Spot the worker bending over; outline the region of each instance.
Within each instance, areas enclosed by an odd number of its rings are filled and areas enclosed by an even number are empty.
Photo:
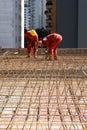
[[[28,41],[27,46],[28,57],[32,56],[31,55],[32,50],[33,51],[33,55],[35,59],[37,55],[37,45],[38,39],[38,35],[35,30],[31,29],[33,30],[26,31],[28,30],[25,30],[25,35],[24,33],[25,39],[26,37]]]
[[[48,55],[50,60],[57,60],[57,55],[58,47],[62,41],[62,36],[61,35],[56,33],[54,33],[47,35],[44,39],[43,37],[42,44],[45,45],[48,50]]]

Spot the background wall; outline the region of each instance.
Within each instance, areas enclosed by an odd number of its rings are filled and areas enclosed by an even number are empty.
[[[59,46],[63,48],[63,47],[66,48],[75,48],[79,45],[77,45],[78,37],[78,0],[58,0],[57,6],[58,4],[57,10],[58,14],[57,12],[57,26],[58,24],[57,28],[57,32],[61,34],[62,34],[63,38],[63,41],[61,45]]]

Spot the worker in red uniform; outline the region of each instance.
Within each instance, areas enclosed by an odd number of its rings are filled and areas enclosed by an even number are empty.
[[[46,46],[48,50],[49,59],[52,60],[57,60],[57,51],[58,47],[62,41],[62,36],[61,35],[56,33],[54,33],[47,35],[44,39],[43,37],[42,44]]]
[[[28,57],[32,56],[31,55],[32,50],[33,51],[33,55],[35,59],[37,55],[37,45],[38,39],[38,35],[35,30],[31,29],[33,30],[26,31],[28,30],[25,30],[25,34],[24,35],[27,39],[28,40],[27,47]]]

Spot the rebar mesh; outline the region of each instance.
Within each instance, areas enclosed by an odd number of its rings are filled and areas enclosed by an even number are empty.
[[[32,59],[26,58],[26,55],[14,55],[8,53],[4,53],[4,55],[1,55],[0,60],[0,130],[87,130],[87,74],[87,56],[85,55],[75,55],[74,57],[74,53],[72,56],[66,55],[59,55],[57,61],[50,61],[44,60],[44,57],[40,55],[37,59]]]

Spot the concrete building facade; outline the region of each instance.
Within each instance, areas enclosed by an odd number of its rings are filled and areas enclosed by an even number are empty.
[[[47,0],[42,1],[44,0],[24,0],[24,27],[28,30],[34,28],[34,29],[39,28],[41,28],[45,26],[45,14],[43,13],[45,10],[45,1]]]
[[[46,0],[46,12],[45,10],[46,18],[46,29],[47,29],[49,33],[57,32],[57,0]]]
[[[42,0],[42,11],[41,18],[42,16],[41,20],[42,18],[42,24],[43,28],[46,28],[46,17],[45,13],[46,7],[46,0]]]
[[[21,47],[21,43],[20,45],[21,41],[21,0],[0,0],[0,46],[4,48],[16,48]]]

